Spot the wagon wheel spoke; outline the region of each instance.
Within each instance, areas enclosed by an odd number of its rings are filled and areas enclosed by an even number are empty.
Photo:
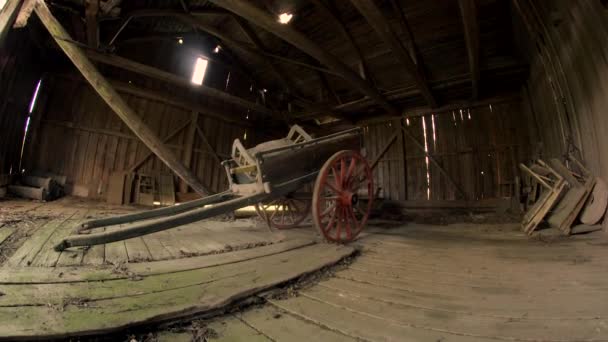
[[[333,175],[334,181],[335,184],[333,186],[329,181],[326,183],[334,192],[338,193],[340,192],[342,187],[341,186],[342,180],[339,176],[336,170],[335,171],[335,167],[332,166],[331,170]]]
[[[349,184],[351,183],[350,181],[351,179],[355,179],[355,177],[352,177],[354,171],[356,167],[356,158],[351,158],[351,162],[350,163],[347,171],[345,177],[349,183]]]
[[[337,203],[334,203],[334,204],[327,208],[322,212],[320,216],[323,217],[330,213],[330,212],[335,211],[336,207],[337,207]]]
[[[341,188],[344,189],[346,185],[345,182],[347,180],[346,175],[346,163],[345,158],[341,158],[343,159],[340,159],[340,183],[339,183]]]
[[[323,227],[323,231],[326,233],[328,233],[330,232],[336,217],[336,214],[337,210],[336,210],[334,211],[333,211],[331,216],[330,217],[329,222]]]

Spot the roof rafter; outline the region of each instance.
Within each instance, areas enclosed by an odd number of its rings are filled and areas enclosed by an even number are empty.
[[[301,50],[336,72],[342,77],[361,90],[361,92],[375,100],[378,104],[390,113],[398,115],[399,111],[384,98],[378,90],[361,77],[347,65],[342,62],[335,56],[329,53],[301,33],[289,26],[281,24],[274,18],[264,11],[258,8],[247,1],[229,0],[209,0],[214,4],[230,11],[261,27],[288,42],[295,47]]]
[[[408,72],[414,79],[423,96],[430,106],[435,107],[437,103],[431,91],[427,81],[424,75],[412,59],[408,51],[403,46],[399,38],[379,8],[373,0],[350,0],[351,2],[364,17],[380,37],[391,49],[398,59],[406,68]]]
[[[480,78],[479,57],[480,44],[479,33],[479,27],[477,17],[477,6],[475,0],[459,0],[459,5],[463,23],[466,44],[472,85],[473,99],[477,99],[479,96],[479,82]]]
[[[353,36],[347,29],[345,24],[339,17],[336,13],[336,11],[331,4],[327,4],[320,0],[312,0],[317,9],[322,12],[322,14],[328,17],[344,38],[353,52],[358,58],[361,70],[361,77],[369,80],[371,75],[368,67],[361,50],[356,43]]]

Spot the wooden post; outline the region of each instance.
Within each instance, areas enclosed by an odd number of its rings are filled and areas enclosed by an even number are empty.
[[[198,123],[198,112],[192,110],[192,115],[190,123],[186,132],[183,154],[183,162],[186,167],[190,168],[192,158],[194,141],[196,130]],[[179,187],[179,191],[182,193],[188,193],[188,184],[182,180],[180,180]]]
[[[183,165],[170,149],[166,147],[158,137],[128,105],[96,68],[86,57],[78,46],[72,43],[72,39],[69,35],[48,9],[44,1],[38,0],[35,7],[35,12],[56,42],[95,90],[109,106],[146,146],[158,156],[178,176],[185,181],[200,195],[205,196],[211,193],[207,188],[202,185],[190,170]]]

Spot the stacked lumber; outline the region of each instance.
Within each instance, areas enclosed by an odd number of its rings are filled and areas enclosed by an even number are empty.
[[[583,164],[573,157],[570,156],[563,161],[556,158],[551,159],[547,162],[539,160],[529,166],[520,163],[520,168],[528,177],[528,209],[522,221],[522,228],[529,236],[535,231],[541,222],[545,221],[551,227],[557,229],[565,235],[583,233],[601,229],[600,222],[604,215],[608,201],[608,187],[604,181],[590,173]]]
[[[62,197],[64,194],[65,176],[53,175],[47,174],[40,172],[21,175],[18,184],[8,185],[8,191],[14,195],[25,198],[33,199],[41,201],[50,201]]]

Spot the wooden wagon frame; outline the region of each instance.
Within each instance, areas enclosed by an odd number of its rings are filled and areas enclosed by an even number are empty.
[[[123,240],[172,228],[233,211],[254,204],[259,213],[271,226],[279,229],[297,226],[307,215],[311,206],[314,225],[326,240],[337,242],[349,242],[356,238],[366,224],[371,208],[373,196],[373,180],[370,166],[360,152],[362,148],[362,132],[360,128],[354,128],[314,139],[300,127],[294,124],[286,138],[269,141],[246,150],[237,138],[232,146],[232,159],[222,162],[229,181],[229,190],[175,206],[120,216],[88,221],[76,228],[76,234],[66,238],[54,248],[60,250],[75,246],[87,246]],[[90,231],[95,228],[127,223],[133,224],[122,229],[96,233]],[[313,193],[297,192],[315,180]]]

